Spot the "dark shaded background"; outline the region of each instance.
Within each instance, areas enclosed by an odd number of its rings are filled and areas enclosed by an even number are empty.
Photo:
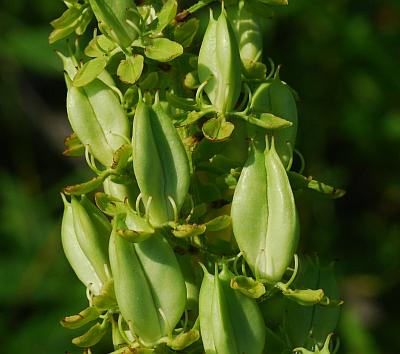
[[[318,252],[325,261],[337,259],[337,271],[345,303],[339,332],[342,342],[340,353],[353,354],[400,353],[399,297],[400,293],[400,65],[400,2],[396,0],[292,0],[290,6],[279,10],[275,19],[266,22],[267,32],[265,51],[276,63],[283,63],[281,77],[297,90],[301,98],[298,146],[307,161],[306,172],[321,180],[346,189],[348,193],[344,198],[334,201],[313,193],[305,193],[299,198],[302,227],[302,251],[309,253]],[[69,340],[78,333],[61,328],[57,322],[63,315],[74,313],[85,305],[84,289],[71,271],[62,253],[59,234],[62,204],[58,194],[62,187],[81,173],[77,161],[62,157],[63,139],[69,132],[65,110],[65,90],[61,66],[46,40],[50,30],[49,22],[60,15],[64,8],[61,1],[38,0],[33,3],[25,0],[3,2],[0,12],[0,99],[2,151],[0,177],[0,340],[2,353],[78,353]]]

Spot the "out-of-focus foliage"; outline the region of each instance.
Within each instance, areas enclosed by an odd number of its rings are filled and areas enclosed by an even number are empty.
[[[85,291],[75,277],[62,253],[60,238],[60,221],[62,209],[58,192],[74,172],[73,165],[61,155],[63,138],[68,132],[65,123],[65,91],[60,62],[48,44],[49,22],[64,9],[63,2],[43,0],[33,3],[22,0],[3,2],[0,12],[0,36],[2,44],[0,51],[0,110],[3,147],[0,171],[0,300],[0,334],[1,352],[42,353],[79,353],[70,342],[74,332],[65,332],[58,323],[63,316],[85,306],[82,296]]]
[[[337,270],[345,302],[340,329],[341,353],[352,354],[400,353],[400,323],[395,315],[399,313],[400,267],[400,114],[400,3],[395,0],[370,1],[352,0],[292,0],[288,7],[279,9],[274,19],[265,21],[266,44],[265,57],[270,56],[276,64],[282,63],[281,76],[300,94],[298,147],[307,160],[306,172],[336,186],[347,188],[347,196],[334,202],[308,191],[298,196],[303,235],[301,249],[309,254],[318,249],[324,260],[337,260]],[[0,36],[2,43],[0,54],[0,105],[2,138],[5,142],[2,156],[0,200],[0,285],[0,340],[2,352],[77,353],[70,341],[74,333],[61,329],[57,320],[81,307],[83,289],[68,266],[61,249],[59,232],[62,204],[57,192],[79,171],[76,160],[61,156],[63,137],[69,133],[65,113],[65,91],[61,67],[46,39],[51,29],[48,23],[60,15],[64,7],[61,1],[40,0],[33,4],[25,0],[4,2],[0,11]]]
[[[303,249],[309,252],[319,249],[323,259],[337,258],[337,266],[342,282],[342,292],[346,301],[340,333],[343,353],[395,353],[400,351],[400,342],[395,333],[399,333],[400,325],[395,314],[399,312],[399,304],[395,300],[399,295],[400,243],[400,169],[399,165],[400,149],[400,39],[400,3],[395,1],[335,1],[297,0],[277,15],[267,33],[269,51],[276,62],[285,63],[281,74],[300,94],[299,140],[297,145],[307,160],[306,172],[348,190],[347,196],[337,201],[328,201],[315,195],[302,195],[299,209],[302,214]]]

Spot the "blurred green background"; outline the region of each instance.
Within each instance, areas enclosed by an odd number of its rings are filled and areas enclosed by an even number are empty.
[[[306,159],[306,173],[348,191],[344,198],[334,201],[313,193],[304,193],[299,199],[302,227],[301,251],[309,253],[317,253],[326,261],[337,260],[337,274],[345,301],[339,331],[342,345],[339,353],[354,354],[400,353],[400,324],[399,317],[400,275],[400,2],[396,0],[292,0],[290,6],[278,10],[275,18],[267,23],[265,55],[282,64],[281,77],[297,90],[301,99],[299,104],[300,120],[298,147]],[[59,234],[62,205],[58,192],[79,173],[79,161],[62,156],[63,139],[69,132],[65,109],[65,90],[61,66],[47,42],[47,37],[51,29],[48,23],[62,13],[64,6],[61,1],[39,0],[34,3],[23,0],[2,2],[0,10],[0,93],[1,133],[5,141],[0,174],[0,314],[0,340],[2,353],[78,353],[69,340],[78,333],[61,328],[57,321],[65,315],[74,313],[85,306],[84,289],[71,271],[62,253]]]

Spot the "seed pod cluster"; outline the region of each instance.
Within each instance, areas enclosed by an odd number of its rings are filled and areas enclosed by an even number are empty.
[[[94,15],[99,25],[85,48],[77,41],[68,55],[58,53],[63,63],[67,92],[67,114],[73,132],[66,140],[65,156],[84,157],[94,176],[89,180],[65,187],[62,195],[64,206],[61,235],[64,252],[75,273],[87,289],[88,307],[59,321],[65,328],[78,329],[88,325],[86,331],[71,341],[82,349],[97,346],[106,335],[111,337],[115,353],[164,353],[172,351],[195,354],[282,354],[294,351],[331,350],[340,301],[333,287],[332,273],[320,269],[315,282],[315,269],[302,260],[297,278],[299,222],[293,190],[311,188],[316,182],[291,169],[297,126],[297,111],[294,91],[278,77],[280,69],[262,63],[263,25],[259,18],[271,16],[271,5],[285,4],[283,0],[202,1],[189,5],[175,1],[90,0],[84,1],[65,1],[68,8],[60,18],[51,23],[55,29],[50,36],[51,43],[75,33],[81,35]],[[335,195],[334,188],[324,184],[323,193]],[[296,317],[304,319],[304,326],[298,326]]]

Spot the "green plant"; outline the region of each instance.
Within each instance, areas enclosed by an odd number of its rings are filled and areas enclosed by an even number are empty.
[[[332,268],[322,271],[317,260],[313,263],[295,255],[299,233],[299,224],[293,191],[308,188],[336,197],[343,195],[341,191],[302,176],[300,171],[291,171],[294,154],[297,125],[296,93],[279,78],[280,66],[276,70],[271,59],[270,69],[260,61],[262,50],[262,16],[268,18],[276,5],[287,4],[278,0],[224,1],[203,0],[191,5],[173,0],[157,1],[65,0],[68,8],[61,17],[52,22],[51,44],[75,33],[78,37],[68,54],[58,54],[63,62],[67,87],[67,113],[74,133],[66,140],[66,155],[85,156],[87,163],[96,176],[89,181],[65,187],[63,197],[65,208],[62,230],[63,247],[71,266],[87,289],[89,307],[75,316],[68,316],[60,322],[66,327],[77,328],[99,320],[72,343],[84,348],[92,348],[110,331],[115,353],[161,353],[176,350],[189,353],[238,353],[337,352],[338,341],[330,340],[338,319],[340,303]],[[89,41],[83,37],[94,15],[98,25]],[[269,305],[283,309],[274,325],[270,323]],[[89,200],[94,192],[95,205]]]

